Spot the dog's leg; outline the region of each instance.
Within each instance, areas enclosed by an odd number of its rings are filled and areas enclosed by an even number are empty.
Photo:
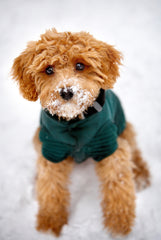
[[[69,178],[74,163],[73,158],[69,157],[65,160],[59,163],[53,163],[45,159],[41,154],[41,144],[38,137],[39,129],[38,129],[34,137],[34,144],[39,156],[38,158],[37,165],[36,191],[39,205],[39,211],[37,217],[37,230],[44,231],[50,230],[57,236],[59,236],[62,226],[67,223],[68,217],[68,210],[70,198],[70,194],[68,190]]]
[[[141,189],[145,188],[150,185],[150,173],[147,164],[143,159],[141,155],[141,153],[137,146],[135,133],[133,127],[130,123],[127,123],[127,125],[125,129],[121,135],[119,136],[127,140],[131,148],[132,152],[132,160],[134,164],[133,165],[133,170],[136,187],[137,190],[141,190]]]
[[[125,235],[129,233],[134,223],[135,215],[135,190],[134,186],[132,169],[131,164],[131,153],[130,148],[126,140],[118,138],[118,149],[110,156],[106,158],[101,161],[96,163],[96,171],[101,182],[101,189],[103,197],[101,205],[102,205],[103,214],[105,227],[109,227],[108,228],[112,234],[116,234]]]
[[[68,211],[70,196],[68,189],[69,180],[69,176],[72,169],[73,163],[73,159],[70,157],[60,163],[54,163],[47,161],[44,157],[39,157],[38,162],[38,170],[36,188],[37,193],[37,197],[39,204],[39,211],[37,217],[37,230],[45,231],[50,230],[57,236],[59,235],[62,228],[64,224],[67,224],[68,216]]]

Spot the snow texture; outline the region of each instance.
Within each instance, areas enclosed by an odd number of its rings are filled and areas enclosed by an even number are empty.
[[[0,68],[0,87],[1,91],[0,98],[1,109],[0,126],[1,137],[0,144],[0,240],[45,240],[56,239],[54,236],[37,232],[34,227],[36,213],[38,208],[34,192],[35,170],[36,155],[32,143],[32,137],[39,121],[40,104],[26,101],[19,94],[17,87],[10,79],[9,73],[14,57],[18,56],[25,47],[28,40],[35,40],[48,28],[55,27],[60,31],[78,31],[82,30],[89,31],[97,38],[114,45],[124,54],[124,64],[121,70],[121,76],[116,84],[115,89],[122,101],[128,120],[133,123],[138,134],[138,142],[145,158],[150,167],[152,176],[152,186],[137,194],[136,222],[132,232],[128,237],[121,239],[132,240],[161,240],[161,234],[161,129],[160,125],[161,117],[161,83],[160,79],[161,71],[161,51],[160,47],[161,39],[161,0],[155,0],[111,0],[88,1],[60,0],[33,1],[17,0],[6,0],[0,2]],[[94,171],[93,162],[91,159],[75,167],[71,177],[72,183],[70,187],[72,195],[69,224],[64,226],[60,240],[108,240],[112,239],[111,235],[103,228],[102,223],[100,203],[99,183]]]

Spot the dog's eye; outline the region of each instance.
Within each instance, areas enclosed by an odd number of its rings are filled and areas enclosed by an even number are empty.
[[[48,66],[45,70],[46,74],[49,75],[53,74],[54,73],[54,69],[53,66]]]
[[[85,67],[86,66],[82,63],[76,63],[76,70],[81,71],[83,71]]]

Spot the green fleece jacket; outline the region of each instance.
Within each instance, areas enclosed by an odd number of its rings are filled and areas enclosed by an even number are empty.
[[[100,161],[106,157],[112,154],[116,150],[118,146],[117,141],[117,137],[121,134],[125,127],[126,123],[124,113],[120,102],[118,98],[111,90],[106,90],[106,96],[105,103],[103,107],[101,112],[96,113],[82,120],[77,119],[77,120],[66,121],[64,120],[58,120],[48,112],[44,110],[41,111],[41,118],[40,122],[41,126],[39,137],[42,144],[42,153],[45,158],[50,161],[57,163],[62,161],[69,156],[73,157],[78,164],[83,161],[89,157],[91,157],[96,161]]]

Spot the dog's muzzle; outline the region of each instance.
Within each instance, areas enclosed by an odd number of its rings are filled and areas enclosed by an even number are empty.
[[[73,88],[68,87],[66,88],[62,88],[60,92],[60,96],[65,100],[69,100],[72,99],[73,95],[74,97],[74,93],[72,89]]]

